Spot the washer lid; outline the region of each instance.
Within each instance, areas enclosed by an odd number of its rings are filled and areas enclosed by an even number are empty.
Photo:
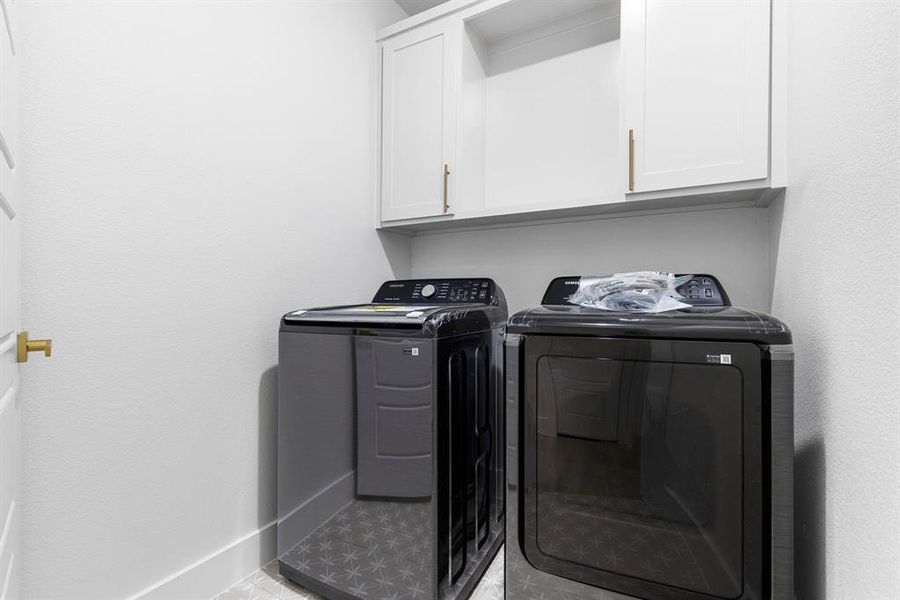
[[[357,305],[317,308],[289,312],[282,319],[282,331],[289,331],[314,328],[320,331],[330,328],[332,333],[348,333],[347,330],[384,329],[402,330],[426,337],[442,337],[486,330],[503,324],[507,317],[505,307],[476,304],[432,305],[416,305],[364,304]]]
[[[652,314],[613,312],[600,309],[577,306],[550,305],[537,307],[517,313],[509,319],[508,333],[571,335],[607,337],[726,340],[771,344],[790,344],[792,340],[790,331],[784,323],[767,314],[731,306],[719,307],[695,307]]]
[[[284,316],[285,323],[309,324],[323,323],[376,325],[381,324],[393,324],[412,327],[421,327],[426,320],[444,311],[459,309],[473,308],[478,305],[463,305],[447,306],[425,305],[387,304],[362,304],[356,305],[315,308],[295,311],[288,313]],[[463,311],[456,310],[456,314],[460,315]]]
[[[504,324],[507,318],[507,306],[502,290],[489,278],[456,278],[452,279],[428,279],[387,281],[380,286],[371,303],[306,309],[289,312],[282,319],[282,327],[294,330],[300,327],[320,327],[368,329],[374,328],[419,330],[423,336],[439,337],[483,330]]]

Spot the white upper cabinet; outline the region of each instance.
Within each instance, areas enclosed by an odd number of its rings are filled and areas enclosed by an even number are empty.
[[[629,191],[642,192],[763,179],[768,178],[770,2],[766,0],[631,0],[622,3],[622,34],[625,86],[625,137],[631,129],[627,172]]]
[[[764,205],[778,194],[772,186],[784,183],[783,54],[783,28],[773,27],[772,0],[452,0],[377,32],[383,55],[381,226],[414,233],[463,226],[487,226],[638,211],[687,210],[722,204]]]
[[[383,69],[382,108],[382,185],[381,220],[386,221],[437,216],[451,213],[451,197],[450,174],[454,168],[458,66],[458,22],[440,21],[408,31],[384,42],[382,48]]]

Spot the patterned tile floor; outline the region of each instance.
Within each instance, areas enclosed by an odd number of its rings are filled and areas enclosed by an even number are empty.
[[[307,591],[282,578],[278,573],[277,561],[272,561],[262,568],[215,597],[214,600],[322,600],[320,596]],[[502,547],[469,600],[501,600],[503,596],[503,562],[504,552]],[[367,600],[381,600],[373,597]]]

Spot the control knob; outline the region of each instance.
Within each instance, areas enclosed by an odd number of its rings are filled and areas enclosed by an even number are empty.
[[[436,290],[435,286],[431,284],[427,284],[421,289],[421,294],[423,298],[430,298],[435,294]]]

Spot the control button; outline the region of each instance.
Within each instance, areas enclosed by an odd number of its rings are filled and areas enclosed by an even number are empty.
[[[422,297],[426,298],[430,298],[435,294],[436,290],[435,286],[431,284],[427,284],[422,288],[421,293]]]
[[[705,288],[705,296],[708,298],[712,298],[713,296],[713,294],[711,289],[707,288],[706,290]]]

